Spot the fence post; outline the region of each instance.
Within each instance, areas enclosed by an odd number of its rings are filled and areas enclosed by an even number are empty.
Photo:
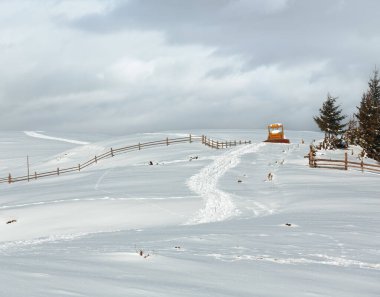
[[[166,141],[167,147],[169,144],[169,140],[167,136]]]
[[[60,171],[59,173],[59,168],[57,168],[57,175],[59,175]]]
[[[10,172],[8,178],[8,183],[10,184],[12,182],[12,178]]]
[[[344,162],[345,166],[345,170],[348,170],[348,155],[346,151],[345,153],[345,164]]]
[[[111,156],[114,157],[113,149],[111,148],[110,152],[111,150]]]
[[[240,146],[241,144],[241,139],[239,142]]]
[[[189,143],[192,143],[192,136],[193,135],[189,134]]]
[[[226,141],[225,146],[227,149],[228,145],[228,141]]]
[[[34,177],[36,181],[37,179],[37,172],[35,170]]]
[[[138,150],[141,150],[141,143],[139,141],[138,146]]]
[[[313,160],[313,153],[312,148],[310,145],[309,158],[309,167],[317,167],[313,165],[316,165],[312,163],[314,163]]]
[[[97,163],[97,157],[96,156],[94,157],[95,163]]]
[[[364,171],[364,167],[363,160],[361,160],[361,171],[363,172]]]
[[[217,144],[216,148],[219,149],[219,141],[217,141],[216,144]]]
[[[78,171],[82,170],[81,169],[81,165],[79,163],[78,165]]]

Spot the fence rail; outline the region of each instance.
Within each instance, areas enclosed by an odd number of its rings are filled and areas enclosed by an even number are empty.
[[[30,173],[28,168],[28,175],[14,177],[9,173],[8,177],[0,178],[0,183],[12,183],[16,182],[36,180],[40,178],[52,176],[58,176],[62,174],[74,172],[78,172],[104,159],[111,158],[117,155],[140,150],[157,146],[168,146],[174,144],[200,142],[209,147],[217,149],[221,149],[242,144],[247,144],[252,142],[250,141],[216,141],[203,135],[201,136],[195,136],[190,134],[189,136],[185,137],[171,139],[167,138],[163,140],[146,142],[119,148],[111,148],[107,151],[99,155],[95,155],[94,158],[88,160],[75,166],[64,168],[57,168],[54,170],[43,172],[38,172]]]
[[[217,149],[221,149],[233,146],[235,146],[243,144],[251,144],[251,141],[235,141],[237,140],[231,141],[217,141],[210,139],[205,136],[202,136],[202,143],[209,147]]]
[[[309,166],[315,168],[326,168],[333,169],[348,170],[349,168],[358,169],[362,171],[362,172],[367,171],[371,172],[380,173],[380,165],[364,163],[363,161],[359,162],[348,161],[348,154],[349,153],[345,152],[344,160],[339,160],[320,158],[316,158],[312,149],[311,148],[308,156],[309,160]]]

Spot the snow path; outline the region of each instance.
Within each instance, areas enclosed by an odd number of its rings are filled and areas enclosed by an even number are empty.
[[[92,234],[101,233],[104,231],[99,231],[97,232],[86,232],[88,233],[83,232],[61,235],[53,235],[34,239],[24,240],[11,241],[5,242],[0,244],[0,253],[6,253],[8,249],[22,248],[23,246],[38,245],[46,243],[64,241],[69,241],[82,237]]]
[[[195,198],[197,196],[178,196],[156,197],[111,197],[105,196],[107,197],[95,198],[80,198],[66,199],[46,201],[38,201],[29,203],[10,205],[4,205],[0,206],[0,209],[12,209],[23,208],[41,205],[64,204],[76,202],[82,202],[105,201],[145,201],[143,200],[151,201],[158,200],[156,201],[165,200],[182,200],[191,198]]]
[[[258,144],[252,144],[244,146],[228,151],[215,159],[213,163],[205,167],[197,174],[191,177],[187,183],[190,189],[202,197],[206,202],[205,207],[199,211],[194,217],[189,220],[187,224],[197,224],[221,221],[229,218],[240,213],[238,212],[229,194],[218,189],[217,186],[219,178],[225,174],[229,170],[235,167],[239,164],[241,156],[255,152],[265,144],[260,143]]]
[[[257,255],[233,255],[211,254],[207,254],[210,256],[221,261],[228,262],[232,262],[245,260],[250,261],[265,261],[280,264],[296,265],[297,264],[311,264],[326,265],[342,267],[353,267],[357,268],[366,269],[380,270],[380,263],[371,263],[339,257],[332,257],[327,255],[321,254],[313,254],[305,255],[311,258],[302,257],[298,258],[290,258],[272,257],[265,255],[255,256]]]
[[[87,142],[80,141],[74,140],[61,138],[48,136],[34,131],[24,131],[25,134],[31,137],[45,139],[49,140],[53,140],[65,142],[82,145],[90,144]]]

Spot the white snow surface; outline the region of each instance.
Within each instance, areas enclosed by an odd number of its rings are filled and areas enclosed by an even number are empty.
[[[255,152],[259,147],[263,146],[263,143],[258,144],[252,144],[245,146],[239,147],[233,150],[227,152],[215,159],[213,163],[205,167],[198,173],[190,178],[188,184],[189,188],[205,199],[205,207],[198,211],[195,217],[190,220],[188,224],[205,223],[220,221],[227,219],[234,215],[238,215],[239,213],[234,204],[230,196],[227,192],[222,191],[217,188],[219,178],[232,168],[236,167],[240,161],[242,155]]]
[[[378,174],[351,170],[345,171],[309,168],[306,156],[311,142],[322,137],[321,133],[287,131],[291,144],[261,143],[267,137],[267,130],[191,130],[192,135],[207,135],[219,140],[253,140],[252,144],[217,150],[195,143],[178,144],[132,152],[106,159],[79,172],[27,182],[0,185],[0,296],[252,296],[380,296],[380,206],[379,199],[380,187]],[[29,156],[31,172],[74,166],[110,149],[143,142],[188,135],[187,130],[111,137],[90,135],[44,133],[0,132],[0,176],[24,175],[26,171],[25,155]],[[324,156],[343,159],[344,151],[337,150],[318,153]],[[351,148],[349,158],[356,161],[358,148]],[[92,140],[88,143],[69,140],[74,138]]]
[[[59,141],[71,143],[76,144],[85,145],[83,144],[88,144],[88,142],[79,141],[75,140],[62,138],[49,136],[35,131],[24,131],[25,134],[31,137],[39,138],[43,139]]]

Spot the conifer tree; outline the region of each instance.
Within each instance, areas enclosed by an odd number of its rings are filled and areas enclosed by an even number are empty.
[[[336,137],[344,133],[344,127],[347,125],[341,122],[347,117],[343,115],[339,105],[336,105],[336,101],[337,97],[333,97],[329,94],[327,94],[327,99],[319,110],[320,113],[319,116],[315,116],[314,119],[321,131],[325,132],[325,141],[335,147]]]
[[[362,99],[358,108],[358,113],[355,115],[358,120],[360,136],[359,143],[363,148],[368,156],[375,159],[380,162],[380,80],[379,75],[377,70],[375,68],[373,75],[370,79],[368,83],[369,88],[367,92],[363,94]]]
[[[354,114],[349,119],[348,123],[347,124],[347,128],[344,134],[344,138],[347,143],[352,145],[356,145],[359,144],[359,140],[360,136],[359,132],[358,123]]]

